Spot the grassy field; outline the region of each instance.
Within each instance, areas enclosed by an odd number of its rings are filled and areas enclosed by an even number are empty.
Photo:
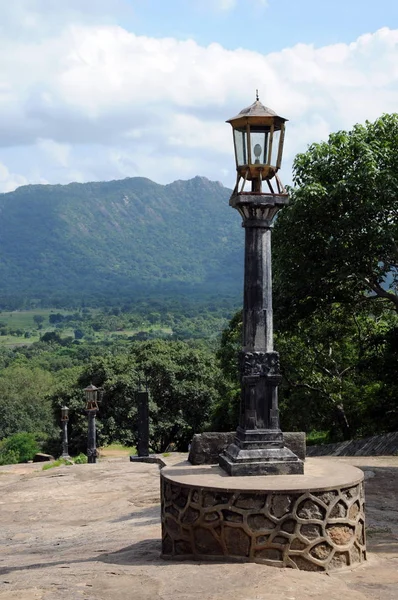
[[[52,313],[60,313],[65,316],[75,313],[77,311],[71,311],[47,308],[48,309],[38,309],[14,311],[0,311],[0,326],[4,326],[14,330],[19,330],[30,333],[30,338],[23,335],[0,335],[0,347],[10,347],[27,346],[40,340],[40,337],[49,331],[54,331],[55,327],[49,323],[49,318]],[[173,333],[171,328],[156,324],[139,327],[122,329],[116,331],[104,330],[92,332],[91,338],[96,341],[102,341],[123,336],[127,337],[135,335],[140,331],[146,331],[155,330],[164,334],[169,335]],[[63,328],[57,332],[64,338],[70,336],[74,337],[74,332],[73,328]],[[42,327],[39,331],[37,324],[33,318],[38,315],[43,317]],[[94,315],[98,309],[90,309],[91,315]],[[83,344],[86,339],[82,338]]]
[[[41,315],[45,320],[43,325],[48,325],[48,321],[50,313],[56,313],[60,312],[64,315],[72,314],[76,311],[70,311],[54,309],[32,309],[34,310],[8,311],[0,311],[0,322],[9,327],[28,330],[37,327],[34,320],[34,315]]]
[[[100,456],[110,458],[116,458],[133,455],[137,454],[136,447],[128,447],[121,444],[112,444],[105,447],[100,448],[99,451]]]

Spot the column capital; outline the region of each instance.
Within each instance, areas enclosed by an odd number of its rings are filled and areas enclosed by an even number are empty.
[[[280,209],[288,204],[289,200],[287,194],[279,194],[247,193],[243,192],[241,193],[233,193],[230,199],[229,204],[241,214],[243,220],[242,227],[258,227],[271,228],[273,219]]]

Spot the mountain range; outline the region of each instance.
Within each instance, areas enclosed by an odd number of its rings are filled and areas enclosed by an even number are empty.
[[[96,298],[105,301],[137,295],[180,294],[238,294],[242,288],[243,258],[243,232],[240,226],[240,216],[227,205],[231,190],[203,177],[161,185],[145,178],[129,178],[110,182],[76,183],[65,185],[28,185],[0,195],[0,307],[33,298],[46,302],[61,298],[89,302]]]

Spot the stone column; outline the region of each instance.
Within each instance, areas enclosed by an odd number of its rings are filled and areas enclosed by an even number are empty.
[[[96,445],[96,420],[95,422],[96,416],[96,410],[88,410],[88,432],[87,447],[87,451],[88,463],[96,463],[97,454]]]
[[[287,195],[282,195],[255,193],[248,194],[232,194],[230,204],[240,212],[245,230],[245,259],[243,321],[243,344],[240,356],[240,368],[242,389],[241,396],[240,418],[235,440],[220,457],[220,465],[231,475],[297,474],[303,472],[303,463],[284,444],[279,422],[278,397],[278,388],[281,378],[278,353],[274,351],[273,342],[271,241],[272,220],[280,207],[287,203]]]
[[[68,422],[67,420],[63,420],[61,421],[62,425],[62,434],[63,432],[62,439],[62,453],[61,457],[67,459],[71,458],[70,457],[68,451],[68,435],[67,430],[68,426]]]
[[[142,390],[138,392],[138,434],[137,453],[139,457],[145,457],[149,456],[149,391]]]

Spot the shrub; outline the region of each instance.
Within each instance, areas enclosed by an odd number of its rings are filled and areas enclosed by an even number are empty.
[[[2,461],[12,459],[11,463],[4,462],[1,464],[12,464],[26,462],[33,459],[34,455],[40,450],[34,434],[28,433],[17,433],[3,440],[2,441],[0,447],[0,460]]]
[[[84,453],[80,453],[78,456],[73,459],[73,462],[76,464],[85,464],[88,462],[88,458],[87,457]]]
[[[71,460],[60,458],[58,459],[45,464],[42,468],[44,471],[55,467],[62,466],[69,466],[73,464]]]
[[[5,465],[13,464],[17,464],[18,462],[18,457],[16,453],[12,451],[7,451],[3,449],[2,443],[0,443],[0,466]]]

